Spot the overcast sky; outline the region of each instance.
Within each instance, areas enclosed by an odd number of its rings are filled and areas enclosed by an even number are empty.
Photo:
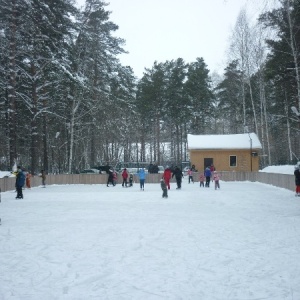
[[[226,65],[226,51],[228,51],[231,33],[234,27],[236,20],[241,8],[245,7],[249,13],[250,20],[254,21],[262,7],[264,0],[146,0],[103,0],[108,3],[107,10],[111,11],[110,20],[120,27],[116,34],[117,36],[126,40],[125,50],[130,52],[119,57],[123,65],[128,65],[132,67],[136,76],[140,78],[143,74],[144,68],[152,68],[154,61],[163,62],[181,57],[188,63],[195,61],[197,57],[202,57],[210,70],[222,74],[223,70]],[[76,0],[79,5],[84,5],[85,0]]]

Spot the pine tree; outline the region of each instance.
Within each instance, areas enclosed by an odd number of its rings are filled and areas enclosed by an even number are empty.
[[[209,72],[203,58],[197,58],[195,62],[189,64],[187,75],[187,79],[185,84],[185,88],[186,94],[189,100],[191,116],[192,120],[190,130],[191,128],[191,133],[195,134],[206,133],[210,132],[210,123],[213,116],[213,94],[210,85],[210,81]]]

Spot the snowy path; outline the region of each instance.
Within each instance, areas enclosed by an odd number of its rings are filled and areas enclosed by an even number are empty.
[[[24,192],[25,200],[15,200],[13,192],[2,193],[0,237],[0,300],[51,300],[56,299],[81,300],[90,299],[113,300],[178,300],[256,300],[260,299],[277,300],[300,300],[300,200],[290,191],[257,183],[221,182],[221,190],[201,188],[196,184],[189,184],[184,181],[182,190],[177,191],[173,182],[168,199],[162,199],[159,185],[147,183],[143,193],[136,183],[133,188],[109,187],[97,185],[49,186],[45,189],[35,188]]]

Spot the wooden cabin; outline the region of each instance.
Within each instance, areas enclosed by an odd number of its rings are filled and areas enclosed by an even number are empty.
[[[259,154],[262,148],[260,141],[255,133],[246,133],[244,134],[211,135],[194,135],[188,134],[187,139],[191,165],[195,165],[195,168],[200,172],[204,170],[208,166],[214,165],[215,169],[221,171],[259,171]]]

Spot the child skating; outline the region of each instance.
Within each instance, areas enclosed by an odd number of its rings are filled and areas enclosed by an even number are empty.
[[[130,174],[129,177],[129,187],[132,187],[133,185],[133,174]]]
[[[193,182],[194,184],[193,176],[193,172],[192,168],[190,168],[187,173],[188,175],[188,183]]]
[[[164,198],[168,198],[168,191],[167,186],[164,180],[165,179],[161,179],[160,181],[161,185],[161,188],[163,192],[162,197]]]
[[[203,188],[204,186],[205,177],[203,173],[200,173],[199,177],[200,187],[202,186]]]
[[[217,190],[217,188],[220,189],[220,185],[219,180],[220,180],[220,176],[215,170],[213,176],[213,180],[215,183],[215,190]]]

